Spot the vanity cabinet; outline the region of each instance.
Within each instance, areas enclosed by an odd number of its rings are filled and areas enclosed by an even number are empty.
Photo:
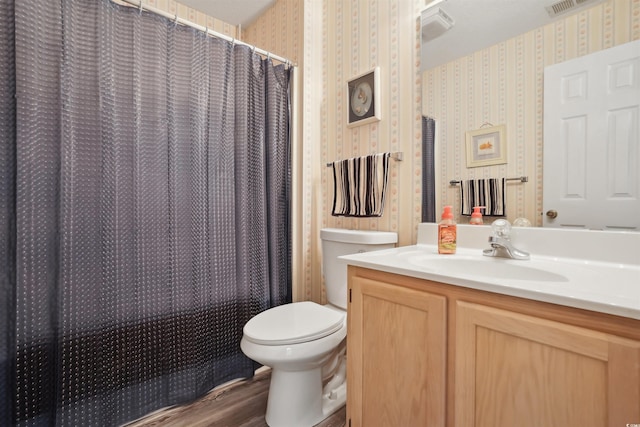
[[[347,341],[348,410],[351,426],[443,426],[445,417],[446,298],[442,296],[360,277],[353,277],[349,288],[350,294]]]
[[[621,426],[640,422],[640,321],[632,319],[392,274],[349,265],[348,348],[347,426],[457,426],[461,427],[564,426]]]
[[[493,427],[506,426],[622,426],[640,421],[640,342],[576,326],[478,304],[456,301],[455,420],[457,426]]]

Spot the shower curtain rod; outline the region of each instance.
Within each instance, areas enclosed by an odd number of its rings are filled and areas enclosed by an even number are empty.
[[[143,0],[111,0],[117,2],[122,2],[134,6],[139,9],[148,11],[165,17],[173,20],[177,23],[194,28],[207,34],[212,36],[226,40],[235,44],[241,44],[249,47],[254,51],[269,58],[277,60],[289,66],[298,66],[288,59],[264,50],[224,34],[215,31],[190,21],[171,14],[167,12],[149,5],[143,4]]]

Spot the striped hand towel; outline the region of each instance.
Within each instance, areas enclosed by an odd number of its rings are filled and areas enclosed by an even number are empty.
[[[332,216],[370,217],[380,217],[383,213],[388,176],[388,170],[390,153],[382,153],[333,162],[334,188],[334,198]]]
[[[505,178],[499,179],[492,178],[488,179],[466,180],[462,181],[460,186],[461,192],[461,215],[470,216],[474,206],[485,206],[484,215],[489,216],[505,216]]]

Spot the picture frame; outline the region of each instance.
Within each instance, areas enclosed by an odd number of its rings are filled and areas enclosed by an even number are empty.
[[[376,67],[364,73],[358,75],[352,78],[347,81],[347,127],[353,127],[381,120],[380,73],[379,67]]]
[[[485,127],[475,130],[466,132],[466,150],[467,168],[495,165],[507,163],[507,146],[505,137],[506,133],[505,125]]]

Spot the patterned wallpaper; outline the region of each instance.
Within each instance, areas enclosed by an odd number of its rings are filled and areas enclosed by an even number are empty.
[[[241,30],[241,39],[250,44],[256,45],[263,49],[286,58],[300,66],[303,58],[303,19],[304,5],[302,0],[279,0],[265,12],[251,25]]]
[[[323,55],[325,59],[323,81],[325,86],[322,143],[320,153],[320,198],[322,209],[319,220],[322,227],[393,231],[398,232],[401,246],[415,242],[417,226],[420,219],[420,205],[421,185],[420,181],[421,135],[420,109],[421,103],[421,85],[419,68],[420,46],[418,16],[424,2],[419,0],[344,0],[340,1],[325,1],[323,9]],[[333,200],[333,176],[326,163],[341,159],[387,151],[403,151],[404,161],[391,163],[389,187],[384,214],[381,218],[367,219],[332,217],[330,213]],[[380,67],[381,80],[382,118],[379,122],[351,128],[347,127],[346,81],[354,76],[369,70],[376,66]]]
[[[355,229],[393,231],[398,233],[399,245],[415,244],[421,211],[421,96],[419,16],[424,0],[327,0],[323,2],[322,53],[325,61],[322,65],[324,90],[322,104],[320,157],[314,167],[320,167],[317,200],[319,208],[317,223],[319,227],[331,227]],[[331,168],[326,167],[326,162],[387,151],[404,153],[404,161],[391,161],[388,190],[383,217],[377,218],[347,218],[330,216],[333,199],[333,178]],[[348,128],[346,89],[347,80],[376,66],[380,68],[382,118],[379,122]]]
[[[454,205],[457,216],[460,212],[460,186],[449,186],[448,181],[454,179],[464,179],[529,176],[529,183],[507,183],[507,216],[511,221],[519,217],[525,217],[539,227],[542,223],[542,194],[543,98],[543,69],[547,66],[591,53],[640,38],[640,0],[611,0],[592,8],[443,65],[423,72],[423,113],[437,119],[439,156],[437,163],[438,212],[447,204]],[[466,168],[465,131],[479,129],[485,123],[506,124],[508,164],[473,168]]]
[[[301,137],[298,143],[298,173],[294,175],[294,219],[295,226],[300,228],[294,235],[294,283],[296,299],[325,301],[324,290],[321,286],[321,246],[319,236],[320,229],[326,227],[394,231],[398,232],[401,245],[415,243],[421,209],[421,96],[419,14],[425,0],[278,0],[272,8],[242,33],[243,40],[292,59],[298,64],[301,78]],[[392,163],[385,212],[380,219],[335,218],[330,213],[333,199],[333,178],[325,163],[340,159],[387,151],[403,151],[405,161]],[[369,70],[376,66],[381,68],[382,121],[348,129],[346,122],[346,83],[349,78]]]

